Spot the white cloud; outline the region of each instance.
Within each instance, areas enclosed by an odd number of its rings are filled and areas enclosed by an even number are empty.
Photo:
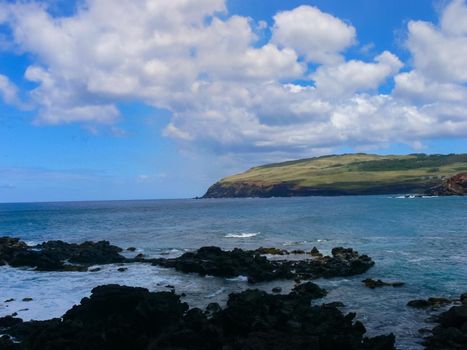
[[[357,60],[353,60],[334,66],[323,66],[318,68],[316,72],[312,74],[312,78],[315,80],[317,88],[319,94],[328,97],[339,97],[352,95],[353,93],[370,89],[375,89],[379,86],[390,76],[398,72],[402,65],[399,59],[394,55],[386,51],[375,58],[376,63],[367,63]]]
[[[453,0],[445,9],[442,16],[441,21],[441,27],[444,32],[450,35],[459,35],[463,36],[467,35],[467,8],[464,0]]]
[[[121,116],[116,104],[121,101],[139,101],[168,110],[173,114],[163,134],[180,140],[184,145],[197,145],[222,154],[253,154],[257,152],[298,156],[342,146],[371,147],[397,142],[415,145],[426,139],[442,136],[461,136],[467,134],[466,89],[467,69],[464,21],[465,4],[461,1],[453,1],[443,13],[439,27],[427,22],[409,22],[407,47],[413,55],[414,69],[395,75],[395,91],[387,94],[380,94],[377,89],[400,70],[403,63],[393,54],[386,51],[374,58],[372,63],[356,59],[345,61],[344,51],[357,41],[355,28],[336,17],[308,5],[276,14],[271,38],[268,42],[258,41],[257,33],[265,24],[240,16],[228,16],[224,0],[89,0],[74,15],[61,18],[51,16],[44,5],[29,3],[3,4],[17,48],[32,55],[34,62],[25,72],[25,78],[38,84],[29,94],[39,113],[37,122],[43,124],[80,123],[91,129],[102,123],[112,129]],[[318,68],[310,74],[307,62],[318,63]],[[304,81],[306,86],[299,85],[296,80]]]
[[[441,19],[442,27],[437,27],[431,23],[420,21],[410,21],[408,25],[408,37],[407,46],[413,56],[415,67],[424,75],[432,80],[463,83],[467,82],[467,40],[466,19],[462,14],[467,12],[467,8],[464,2],[456,0],[451,3],[442,14]]]
[[[20,101],[18,97],[18,91],[17,87],[13,84],[7,76],[0,74],[0,96],[3,100],[6,103],[10,104],[19,105]]]
[[[308,61],[319,63],[334,63],[342,61],[341,52],[356,42],[356,31],[354,27],[331,15],[320,11],[318,8],[304,5],[296,8],[294,10],[281,12],[274,16],[275,24],[274,23],[272,42],[285,47],[289,47],[295,49],[300,55],[304,55]]]

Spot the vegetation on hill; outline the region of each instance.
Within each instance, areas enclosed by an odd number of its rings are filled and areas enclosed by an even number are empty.
[[[265,165],[252,168],[245,172],[224,178],[209,188],[204,197],[258,197],[312,195],[382,194],[395,193],[423,193],[432,187],[440,184],[443,180],[456,174],[467,171],[467,154],[432,155],[420,154],[398,155],[378,155],[359,153],[356,154],[332,155]]]

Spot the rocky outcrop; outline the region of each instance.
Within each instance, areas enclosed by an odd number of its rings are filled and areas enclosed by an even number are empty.
[[[418,299],[412,300],[407,303],[407,306],[420,309],[430,308],[438,308],[438,307],[453,303],[454,301],[450,300],[446,298],[438,297],[431,297],[427,299]]]
[[[366,330],[360,321],[353,322],[354,314],[345,315],[333,305],[310,306],[312,298],[323,296],[321,289],[310,283],[294,289],[289,295],[272,295],[256,289],[230,295],[225,309],[221,309],[218,304],[211,304],[204,310],[189,307],[178,295],[170,292],[151,293],[147,289],[114,285],[99,286],[93,289],[90,298],[84,298],[79,305],[73,307],[60,319],[25,322],[10,319],[1,324],[7,324],[1,331],[9,335],[0,339],[1,349],[22,350],[64,349],[76,350],[165,349],[217,349],[269,349],[276,350],[309,349],[332,350],[338,349],[359,350],[394,350],[394,338],[393,334],[369,338],[364,337]],[[18,342],[14,343],[9,336],[14,336]]]
[[[193,252],[188,252],[176,258],[158,258],[150,259],[139,255],[133,258],[126,258],[119,254],[123,250],[106,241],[94,242],[85,242],[80,244],[68,243],[61,241],[50,241],[34,246],[28,246],[17,238],[3,237],[0,241],[0,264],[8,264],[13,267],[33,267],[40,271],[86,271],[92,265],[115,263],[150,263],[188,273],[197,273],[204,276],[208,275],[228,278],[240,276],[246,276],[251,283],[281,279],[294,279],[305,280],[323,277],[347,276],[364,273],[375,264],[368,255],[362,255],[350,248],[337,247],[333,249],[331,256],[324,256],[315,248],[311,255],[301,260],[270,260],[265,255],[287,255],[292,254],[286,250],[274,248],[259,248],[255,250],[244,250],[236,248],[231,251],[225,251],[218,247],[203,247]],[[123,272],[127,269],[121,266],[118,271]],[[98,271],[98,268],[92,268],[91,272]]]
[[[269,260],[259,252],[269,253],[272,251],[262,249],[258,251],[244,250],[237,248],[231,251],[225,251],[217,247],[203,247],[194,252],[188,252],[179,257],[170,259],[156,259],[150,260],[156,265],[174,268],[179,271],[190,273],[197,273],[204,276],[208,275],[228,278],[240,276],[246,276],[251,283],[281,279],[297,279],[304,280],[322,277],[346,276],[364,273],[375,264],[368,255],[359,255],[354,249],[337,247],[332,250],[332,256],[317,256],[313,258],[301,260]],[[281,254],[287,255],[289,252],[281,250]]]
[[[119,254],[123,249],[112,245],[107,241],[91,242],[85,242],[80,244],[68,243],[61,241],[50,241],[34,246],[29,246],[17,238],[5,237],[0,237],[0,265],[8,264],[13,267],[33,267],[40,271],[86,271],[90,265],[100,264],[117,263],[127,261],[124,257]]]
[[[400,287],[404,286],[405,283],[401,282],[386,282],[379,279],[376,280],[372,279],[366,279],[361,282],[367,287],[371,289],[373,289],[388,286],[396,287]]]
[[[434,328],[432,336],[426,338],[424,343],[427,350],[443,350],[447,349],[454,350],[463,350],[467,349],[467,305],[466,300],[461,297],[463,304],[459,306],[453,306],[447,311],[440,314],[438,318],[437,317],[439,325]]]
[[[428,195],[443,196],[450,196],[457,195],[461,196],[463,195],[467,195],[467,173],[460,173],[449,178],[443,181],[441,185],[436,186],[428,190],[427,193]]]

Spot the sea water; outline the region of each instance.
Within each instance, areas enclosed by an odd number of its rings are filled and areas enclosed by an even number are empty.
[[[366,274],[343,278],[319,279],[314,282],[330,291],[328,295],[314,303],[341,301],[345,303],[344,312],[355,312],[365,325],[370,336],[392,332],[397,336],[397,347],[404,349],[421,349],[422,329],[434,327],[426,320],[438,311],[413,310],[405,305],[409,300],[434,296],[455,298],[467,290],[467,197],[399,198],[395,196],[353,196],[293,198],[127,201],[44,203],[0,204],[0,236],[19,237],[30,244],[59,239],[69,242],[105,240],[124,248],[132,246],[138,248],[135,253],[124,253],[130,256],[141,252],[148,256],[176,257],[186,251],[213,244],[227,249],[236,247],[253,249],[261,246],[308,250],[315,246],[326,255],[335,246],[351,247],[372,257],[376,264]],[[119,265],[105,265],[97,272],[38,272],[31,269],[16,269],[6,266],[0,267],[0,317],[17,312],[20,318],[41,320],[60,316],[98,285],[112,283],[146,287],[153,291],[170,290],[172,285],[178,293],[186,293],[183,300],[194,306],[202,307],[211,302],[225,303],[229,293],[243,290],[250,287],[243,276],[231,279],[185,274],[147,264],[129,264],[126,272],[118,272]],[[384,280],[405,282],[405,287],[368,289],[360,281],[366,278],[379,278]],[[292,281],[277,281],[253,286],[269,291],[278,285],[285,293],[293,287]],[[26,297],[32,297],[32,302],[21,301]]]

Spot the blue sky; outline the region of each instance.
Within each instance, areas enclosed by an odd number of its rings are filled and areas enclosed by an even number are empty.
[[[185,198],[203,194],[207,187],[221,177],[264,163],[340,152],[405,153],[467,153],[467,8],[464,0],[444,1],[414,0],[409,1],[337,0],[306,1],[212,0],[185,2],[175,0],[169,5],[162,0],[112,1],[0,1],[0,202],[112,199]]]

